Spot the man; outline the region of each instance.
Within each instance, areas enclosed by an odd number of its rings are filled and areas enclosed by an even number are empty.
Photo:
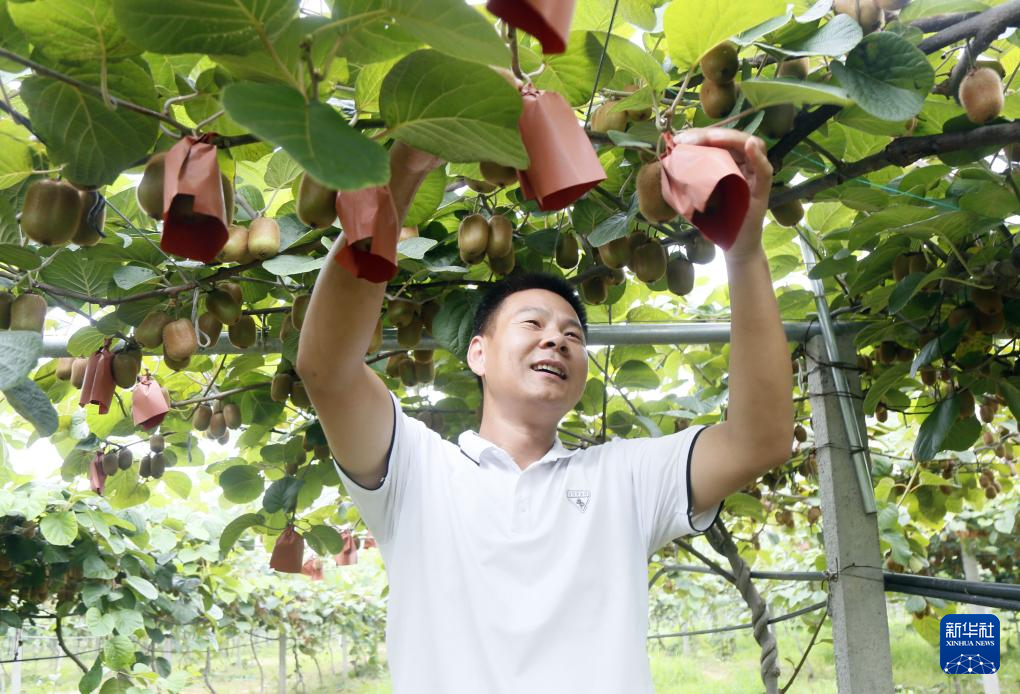
[[[726,148],[733,155],[751,185],[752,202],[736,243],[726,254],[733,319],[727,421],[658,438],[617,440],[579,451],[568,451],[555,436],[558,422],[581,399],[587,371],[585,311],[568,284],[532,275],[500,284],[483,300],[468,351],[468,365],[483,383],[483,411],[479,433],[464,432],[456,446],[400,412],[398,402],[363,360],[382,306],[385,287],[356,279],[336,263],[327,262],[317,282],[303,327],[297,367],[320,418],[347,489],[378,542],[389,576],[388,658],[396,694],[616,694],[653,691],[646,649],[648,556],[673,538],[705,531],[719,513],[724,498],[788,459],[793,425],[790,359],[760,237],[772,176],[762,141],[732,129],[683,132],[678,141]],[[397,143],[391,151],[391,191],[401,220],[420,181],[438,161]]]

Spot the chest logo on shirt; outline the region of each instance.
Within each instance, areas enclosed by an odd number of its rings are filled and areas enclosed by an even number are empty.
[[[583,513],[585,512],[590,501],[591,494],[590,490],[567,490],[566,495],[567,501],[573,506],[579,509]]]

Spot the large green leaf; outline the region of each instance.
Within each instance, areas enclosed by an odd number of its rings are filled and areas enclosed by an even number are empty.
[[[932,459],[943,447],[943,443],[951,428],[956,421],[960,405],[958,397],[954,396],[940,402],[933,411],[920,426],[913,450],[913,457],[919,461],[926,461]]]
[[[21,96],[27,105],[33,128],[46,144],[47,150],[56,163],[64,164],[63,175],[74,183],[92,185],[112,183],[122,171],[146,155],[156,139],[158,121],[151,117],[123,108],[111,109],[97,96],[88,94],[69,84],[33,74],[22,83]],[[154,86],[150,74],[133,60],[123,60],[106,65],[106,75],[109,93],[150,109],[157,109]],[[60,67],[63,73],[81,82],[97,87],[101,84],[102,67],[98,61]]]
[[[116,670],[128,670],[135,661],[135,654],[134,645],[132,639],[125,635],[117,635],[107,639],[104,645],[103,650],[104,662],[110,668]]]
[[[776,104],[791,103],[797,106],[808,105],[835,104],[841,106],[848,106],[852,101],[844,90],[838,87],[788,78],[772,79],[750,78],[739,83],[741,91],[752,105],[759,108]]]
[[[12,127],[12,121],[0,121],[0,191],[16,185],[33,173],[34,168],[31,149],[27,141],[21,137],[16,128]]]
[[[316,271],[322,268],[325,262],[325,256],[317,258],[295,255],[281,254],[263,262],[263,269],[277,276],[288,276],[307,272]]]
[[[545,69],[534,79],[534,84],[541,89],[556,91],[563,95],[571,106],[578,107],[587,103],[592,97],[596,76],[599,76],[599,89],[605,86],[612,80],[614,69],[612,61],[608,56],[604,59],[601,71],[599,71],[599,64],[606,35],[592,32],[572,32],[565,53],[544,57]],[[522,48],[521,53],[522,69],[534,73],[544,60],[531,51]]]
[[[303,481],[295,477],[287,476],[273,482],[266,491],[263,497],[263,508],[269,513],[275,513],[279,511],[290,511],[294,508],[298,494],[303,485]]]
[[[59,423],[57,413],[49,399],[34,381],[27,378],[22,378],[12,386],[4,390],[3,393],[11,407],[24,419],[34,426],[39,436],[46,437],[54,433],[57,429]]]
[[[653,369],[644,362],[632,360],[623,364],[613,377],[613,383],[618,387],[624,387],[632,389],[656,389],[660,384],[659,378]]]
[[[94,297],[105,297],[106,287],[117,267],[113,262],[90,257],[86,252],[65,252],[61,253],[40,272],[45,282]]]
[[[64,546],[72,544],[78,534],[78,520],[72,511],[50,513],[43,517],[39,526],[44,538],[53,545]]]
[[[519,93],[494,71],[486,67],[454,59],[430,50],[421,50],[406,56],[393,67],[383,83],[380,95],[380,111],[393,137],[452,162],[491,161],[521,169],[528,168],[528,158],[518,133],[518,124],[522,103]]]
[[[5,390],[13,386],[32,370],[42,352],[42,337],[38,332],[18,330],[0,331],[0,352],[3,356],[0,360],[0,390]]]
[[[36,0],[29,3],[12,3],[8,5],[11,17],[23,34],[29,38],[35,47],[47,55],[58,60],[77,61],[124,58],[140,54],[142,50],[130,42],[121,30],[115,19],[111,0]]]
[[[615,35],[610,36],[607,54],[616,70],[626,70],[657,91],[664,89],[669,84],[669,79],[661,64],[650,54],[630,41]]]
[[[475,293],[463,292],[458,292],[448,296],[433,321],[433,334],[435,338],[442,346],[461,360],[466,362],[467,348],[471,338],[473,318],[475,310],[480,299]]]
[[[319,102],[307,103],[300,93],[288,86],[242,82],[229,85],[224,90],[222,102],[231,117],[260,137],[282,147],[311,176],[326,186],[340,190],[351,190],[387,184],[389,178],[388,158],[383,148],[347,124],[344,118],[331,107]]]
[[[909,368],[907,364],[899,363],[890,366],[883,371],[874,381],[866,393],[863,407],[865,414],[874,414],[876,405],[881,401],[883,395],[891,388],[902,380],[906,375]]]
[[[834,61],[831,65],[832,73],[858,105],[873,116],[887,121],[904,121],[920,113],[926,97],[934,85],[934,70],[923,53],[906,39],[891,32],[876,32],[867,36],[847,57],[845,64]]]
[[[252,52],[261,45],[263,34],[271,38],[283,30],[298,10],[297,0],[175,0],[169,3],[162,0],[112,0],[118,23],[130,39],[150,52],[171,54],[188,53],[220,53],[241,55]]]
[[[132,467],[107,478],[104,493],[111,506],[116,509],[125,509],[145,503],[149,498],[151,493],[149,487],[140,481],[136,467]]]
[[[442,202],[448,180],[444,168],[440,167],[430,172],[419,187],[403,222],[403,226],[417,226],[429,220]]]
[[[219,478],[219,483],[223,490],[224,496],[233,503],[246,503],[260,497],[264,488],[264,481],[257,468],[249,465],[235,465],[223,471]]]
[[[736,35],[768,19],[784,12],[786,3],[782,0],[757,0],[753,2],[733,2],[726,0],[700,0],[696,1],[673,2],[666,8],[664,16],[664,29],[671,57],[678,66],[685,68],[694,64],[713,47],[728,38]]]
[[[246,513],[236,518],[226,525],[220,536],[219,543],[220,552],[226,554],[233,546],[244,531],[251,527],[264,522],[264,517],[259,513]]]
[[[446,54],[465,60],[477,62],[486,65],[505,65],[509,58],[509,51],[494,29],[477,10],[460,0],[383,0],[380,4],[386,6],[396,20],[397,25],[419,40]]]
[[[183,499],[189,498],[193,484],[191,479],[186,473],[178,471],[166,471],[161,479],[164,485],[175,493],[179,497]]]
[[[335,529],[329,526],[323,525],[316,525],[303,535],[314,551],[321,555],[341,553],[344,545],[344,540],[340,533]]]
[[[820,28],[810,36],[800,41],[773,49],[786,55],[795,56],[803,56],[818,55],[834,57],[844,55],[860,43],[864,35],[860,25],[849,15],[839,14]]]

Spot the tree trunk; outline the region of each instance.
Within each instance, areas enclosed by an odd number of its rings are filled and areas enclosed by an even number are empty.
[[[264,672],[256,649],[253,632],[249,630],[249,642],[254,659],[259,671],[259,678],[260,684],[259,693],[264,694],[265,690],[265,683]]]

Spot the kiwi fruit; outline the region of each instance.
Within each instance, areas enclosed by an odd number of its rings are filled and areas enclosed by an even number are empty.
[[[102,231],[105,224],[106,214],[106,203],[102,196],[96,191],[79,191],[81,210],[76,228],[71,241],[76,244],[83,247],[90,247],[99,243],[103,237]]]
[[[440,308],[439,302],[435,300],[428,300],[421,304],[420,312],[420,316],[426,331],[430,334],[432,334],[433,323],[434,319],[439,312]]]
[[[119,471],[117,452],[110,450],[103,455],[101,464],[103,471],[107,476],[111,476],[115,474]]]
[[[877,6],[873,0],[835,0],[833,8],[837,14],[845,14],[854,18],[866,34],[873,32],[880,27],[883,19],[883,11]]]
[[[166,460],[165,455],[161,452],[151,454],[150,467],[150,476],[156,479],[160,479],[164,474],[166,466]]]
[[[959,408],[958,419],[962,420],[973,416],[975,412],[975,400],[972,392],[968,389],[957,391],[954,397],[959,401]]]
[[[85,358],[75,358],[72,363],[70,382],[72,386],[78,389],[82,388],[86,369],[89,360]]]
[[[923,253],[916,253],[914,254],[910,254],[908,264],[909,274],[918,273],[927,273],[929,270],[927,262]]]
[[[290,395],[290,399],[293,405],[302,409],[309,409],[312,405],[302,381],[300,379],[293,382]]]
[[[579,245],[576,237],[571,231],[561,231],[557,240],[555,252],[555,260],[558,266],[564,269],[570,269],[575,267],[579,261]]]
[[[180,362],[188,359],[197,352],[198,348],[197,336],[191,320],[183,318],[169,322],[163,329],[163,340],[164,354],[167,358]]]
[[[10,329],[17,331],[21,330],[42,333],[44,328],[47,306],[46,299],[36,293],[26,293],[20,295],[12,302],[11,309]]]
[[[248,348],[255,344],[257,337],[257,328],[253,317],[249,315],[242,315],[234,324],[228,327],[228,335],[230,343],[236,347],[241,348]]]
[[[978,310],[975,315],[978,330],[988,335],[993,335],[1002,331],[1005,327],[1005,314],[1001,312],[993,314],[986,314]]]
[[[152,454],[146,454],[141,458],[139,468],[139,477],[146,478],[151,476],[151,466]]]
[[[413,361],[415,372],[416,381],[420,384],[429,383],[433,381],[435,374],[434,362],[425,362]]]
[[[715,258],[716,252],[716,248],[714,244],[702,235],[698,234],[694,239],[685,246],[686,255],[689,261],[696,264],[705,264],[709,263]]]
[[[641,122],[649,120],[652,116],[653,112],[651,107],[639,109],[628,109],[624,111],[628,121],[633,122]],[[641,88],[637,85],[633,84],[623,87],[623,91],[633,94]]]
[[[391,378],[397,378],[399,375],[399,368],[402,361],[408,358],[406,354],[398,353],[390,356],[387,361],[385,368],[385,373]]]
[[[408,226],[406,227],[401,227],[401,229],[398,238],[398,243],[402,242],[410,238],[414,238],[419,237],[419,232],[417,226]]]
[[[666,251],[657,239],[652,238],[640,245],[633,251],[629,266],[640,280],[647,283],[655,282],[665,274],[667,263]]]
[[[163,328],[173,320],[167,313],[161,310],[155,309],[148,313],[134,331],[134,340],[143,346],[150,349],[154,349],[162,345],[163,341]]]
[[[428,363],[434,362],[434,350],[413,350],[413,359],[417,362],[423,362],[421,363],[430,362]]]
[[[734,80],[739,68],[739,64],[736,45],[728,41],[719,44],[707,52],[700,60],[701,71],[706,80],[721,84],[730,83]]]
[[[227,430],[226,422],[224,413],[222,412],[214,412],[211,416],[209,426],[206,432],[209,439],[217,439],[223,436]]]
[[[966,321],[970,321],[967,333],[971,333],[976,331],[976,319],[973,314],[974,312],[968,306],[958,306],[951,311],[947,318],[947,323],[950,328],[956,327]]]
[[[112,362],[112,372],[114,381],[117,386],[124,389],[132,388],[135,384],[138,376],[141,370],[142,362],[142,357],[139,351],[131,349],[124,349],[114,355]]]
[[[480,163],[480,170],[482,175],[486,182],[499,187],[509,186],[518,181],[516,170],[512,167],[506,166],[493,162],[484,161]]]
[[[782,137],[792,130],[797,112],[795,105],[786,103],[766,107],[763,112],[763,117],[759,127],[761,133],[773,139],[777,139]]]
[[[1002,295],[997,291],[993,289],[987,289],[970,286],[968,290],[969,299],[980,312],[989,315],[995,315],[1003,312],[1003,308]]]
[[[625,235],[598,247],[598,253],[603,263],[608,267],[616,269],[621,269],[630,261],[631,253],[629,240]]]
[[[936,381],[936,370],[931,365],[925,365],[920,368],[918,373],[919,373],[922,383],[927,386],[933,386]]]
[[[65,381],[69,381],[72,374],[72,367],[74,359],[70,357],[62,357],[57,359],[55,375],[58,380]]]
[[[883,364],[889,365],[897,361],[899,350],[899,345],[893,341],[887,340],[880,343],[877,354],[878,361]]]
[[[465,178],[464,181],[468,188],[475,192],[483,194],[488,194],[496,191],[498,187],[486,181],[469,178]]]
[[[670,292],[678,296],[684,296],[691,292],[694,286],[695,276],[695,272],[693,264],[681,255],[677,254],[670,258],[667,264],[666,270],[667,286]]]
[[[27,237],[41,245],[48,246],[63,245],[72,240],[78,227],[82,206],[79,191],[67,182],[53,180],[38,180],[30,184],[25,195],[20,220],[21,229]]]
[[[416,315],[416,304],[410,300],[399,298],[394,298],[389,301],[387,312],[387,316],[391,324],[396,327],[406,326],[413,321]]]
[[[803,426],[797,423],[794,428],[794,436],[795,440],[799,443],[805,443],[808,437],[807,432]]]
[[[510,221],[504,215],[493,215],[489,221],[489,236],[486,248],[486,253],[490,260],[496,258],[502,258],[513,253],[513,227]]]
[[[737,86],[732,82],[721,83],[706,79],[702,84],[700,90],[700,101],[702,109],[707,116],[714,119],[721,118],[729,114],[733,109],[737,100]]]
[[[422,332],[424,325],[420,319],[416,318],[409,323],[397,327],[397,341],[400,346],[406,349],[414,348],[420,341]]]
[[[206,297],[206,308],[211,313],[222,323],[229,326],[237,322],[240,318],[242,314],[242,308],[241,304],[232,293],[221,287],[217,287],[210,292]]]
[[[290,315],[291,321],[294,327],[299,331],[302,327],[310,300],[310,294],[302,294],[295,297]]]
[[[598,106],[592,113],[590,125],[592,132],[605,133],[611,130],[620,131],[624,131],[627,125],[628,120],[626,112],[622,110],[618,111],[613,111],[620,100],[607,100]]]
[[[625,283],[626,277],[623,270],[619,268],[609,268],[609,272],[603,275],[603,280],[607,287],[620,285]]]
[[[461,259],[466,263],[473,264],[480,262],[488,247],[491,230],[489,223],[482,215],[476,213],[466,216],[461,220],[458,230],[457,244]]]
[[[192,416],[191,423],[193,429],[200,432],[206,431],[209,427],[212,415],[212,410],[210,406],[206,404],[200,404],[195,410]]]
[[[216,257],[218,261],[223,263],[232,262],[242,263],[247,262],[252,259],[248,253],[248,240],[249,232],[246,227],[238,225],[230,225],[228,228],[228,238],[225,244]]]
[[[600,304],[605,302],[608,297],[608,287],[602,276],[593,276],[582,281],[580,287],[580,293],[585,302],[591,304]]]
[[[214,346],[218,341],[222,331],[223,326],[218,317],[209,311],[206,311],[198,316],[198,329],[209,338],[209,342],[206,348]]]
[[[975,124],[984,124],[1000,115],[1004,106],[1003,85],[1002,80],[997,72],[991,68],[983,67],[970,70],[960,83],[958,94],[959,101],[964,108],[968,119]]]
[[[5,330],[10,329],[11,317],[11,308],[15,297],[8,292],[0,292],[0,329]]]
[[[908,255],[904,254],[900,254],[894,259],[892,269],[892,277],[895,282],[899,282],[906,278],[910,273],[909,269],[910,261]]]
[[[492,272],[500,276],[504,276],[512,272],[515,266],[515,261],[516,257],[514,253],[508,253],[507,255],[489,259],[489,266]]]
[[[148,442],[150,451],[155,452],[160,452],[164,450],[165,446],[165,440],[163,436],[158,434],[152,434],[149,438]]]
[[[417,371],[413,360],[405,358],[398,364],[398,373],[402,384],[407,387],[412,387],[417,384]]]
[[[233,430],[239,429],[242,423],[241,413],[238,405],[234,403],[226,403],[224,406],[222,411],[227,428]]]
[[[795,199],[770,207],[770,211],[775,221],[782,226],[787,227],[795,227],[804,217],[804,210],[802,204],[799,200]]]
[[[640,213],[651,223],[662,223],[670,221],[676,218],[679,214],[665,200],[662,194],[662,186],[661,179],[662,175],[661,162],[657,159],[644,165],[639,169],[636,179],[636,188]]]
[[[297,215],[301,222],[313,228],[320,229],[330,227],[336,218],[336,203],[337,191],[320,183],[308,174],[304,172],[300,182],[296,205]]]
[[[289,398],[292,386],[292,377],[287,373],[278,373],[274,375],[271,383],[270,396],[273,401],[278,402],[285,402]]]
[[[778,65],[776,75],[778,77],[789,77],[802,80],[807,77],[809,70],[809,60],[805,57],[785,60]]]
[[[120,470],[126,470],[130,468],[133,462],[133,455],[130,449],[126,447],[119,449],[117,456],[117,465]]]
[[[155,219],[162,219],[164,208],[164,187],[165,153],[161,152],[153,155],[146,164],[141,181],[136,191],[138,205],[147,215]]]
[[[248,252],[254,259],[263,260],[274,257],[280,253],[280,229],[276,220],[265,217],[257,217],[250,225],[248,236]]]

